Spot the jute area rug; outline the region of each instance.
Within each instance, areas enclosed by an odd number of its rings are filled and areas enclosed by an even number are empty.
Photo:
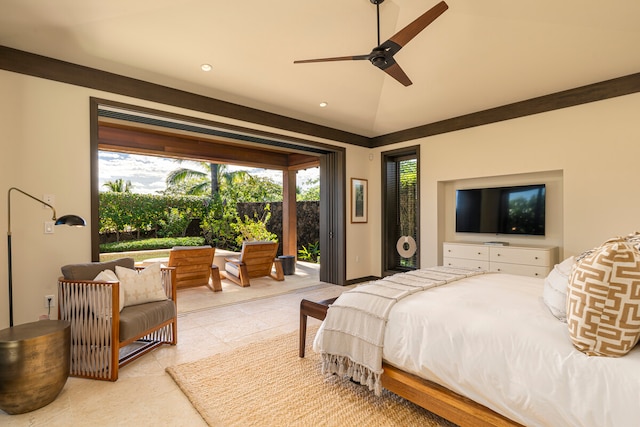
[[[168,372],[209,426],[420,426],[453,426],[455,425],[385,390],[381,397],[377,397],[365,387],[334,376],[325,376],[320,373],[320,357],[308,347],[305,359],[298,358],[298,332],[254,343],[233,351],[212,356],[198,361],[167,368]],[[309,342],[317,328],[309,328]]]

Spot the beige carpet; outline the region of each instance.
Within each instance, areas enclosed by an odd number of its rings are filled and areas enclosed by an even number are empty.
[[[305,359],[298,358],[298,332],[255,343],[230,352],[212,356],[199,361],[167,368],[169,373],[204,419],[210,426],[426,426],[454,426],[445,420],[384,390],[382,397],[376,397],[364,387],[333,376],[326,377],[320,373],[319,358],[309,347]],[[315,327],[309,329],[308,347],[315,331]]]

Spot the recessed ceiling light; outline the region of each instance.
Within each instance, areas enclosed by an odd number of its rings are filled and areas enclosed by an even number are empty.
[[[320,102],[319,106],[322,108],[324,108],[328,106],[328,103],[326,102]]]
[[[209,64],[202,64],[201,67],[202,70],[207,72],[212,70],[212,66]]]

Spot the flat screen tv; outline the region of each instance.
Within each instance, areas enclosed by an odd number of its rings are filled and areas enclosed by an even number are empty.
[[[546,189],[544,184],[533,185],[470,189],[460,189],[456,191],[456,232],[528,235],[545,235],[545,203]]]

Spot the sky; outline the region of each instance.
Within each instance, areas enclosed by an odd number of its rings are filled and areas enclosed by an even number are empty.
[[[100,191],[107,191],[107,187],[102,186],[105,182],[123,179],[132,183],[131,192],[145,194],[156,194],[166,188],[165,180],[168,173],[178,168],[187,167],[194,169],[199,169],[199,162],[186,161],[180,162],[174,159],[151,156],[147,156],[113,152],[99,151],[99,181]],[[247,170],[252,176],[265,176],[270,178],[275,182],[282,183],[282,172],[278,170],[269,170],[228,165],[230,170]],[[317,178],[319,174],[319,168],[312,168],[298,172],[297,185],[303,188],[303,183],[311,178]]]

